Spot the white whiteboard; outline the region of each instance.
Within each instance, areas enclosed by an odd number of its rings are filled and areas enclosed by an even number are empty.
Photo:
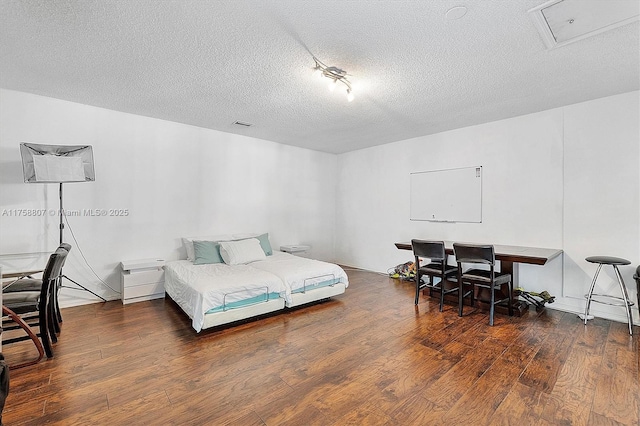
[[[470,167],[410,173],[410,220],[446,222],[461,222],[482,223],[482,166],[477,166]]]

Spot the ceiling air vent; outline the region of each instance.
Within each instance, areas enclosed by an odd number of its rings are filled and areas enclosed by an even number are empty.
[[[252,125],[252,124],[244,122],[238,121],[236,121],[232,124],[245,127],[251,127]]]
[[[608,0],[604,1],[592,0],[551,0],[528,11],[543,39],[548,49],[562,46],[630,23],[638,20],[640,16],[640,2],[625,0]]]

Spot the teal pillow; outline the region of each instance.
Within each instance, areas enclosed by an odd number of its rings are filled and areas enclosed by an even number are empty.
[[[224,263],[224,262],[220,254],[220,246],[218,242],[212,241],[201,241],[193,240],[194,252],[194,258],[193,265],[207,264]]]
[[[266,233],[256,237],[259,241],[262,248],[266,256],[269,256],[273,254],[272,248],[268,237],[268,233]]]

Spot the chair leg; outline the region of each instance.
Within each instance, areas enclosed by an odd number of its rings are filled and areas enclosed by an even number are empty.
[[[592,297],[594,289],[596,284],[597,278],[602,267],[602,264],[599,264],[597,268],[588,293],[586,297],[587,298],[586,303],[584,317],[584,324],[586,325],[587,323],[590,307]]]
[[[59,324],[63,322],[59,305],[58,296],[59,288],[61,287],[62,283],[62,281],[61,283],[62,278],[59,278],[59,282],[54,286],[54,296],[52,300],[54,305],[54,309],[57,319],[56,326],[57,324],[57,330],[59,333]]]
[[[444,299],[445,291],[445,280],[443,277],[440,282],[440,300],[439,311],[442,312],[443,312]]]
[[[421,277],[417,272],[416,274],[416,282],[415,301],[415,305],[418,305],[419,301],[419,295],[420,289]]]
[[[619,270],[616,265],[612,265],[614,269],[621,291],[625,306],[627,314],[629,333],[631,336],[633,333],[633,317],[631,311],[631,303],[629,299],[627,290]]]
[[[53,310],[53,306],[51,306],[47,311],[48,318],[47,325],[47,330],[52,342],[57,344],[57,335],[58,331],[55,325],[57,321],[55,312]]]
[[[495,301],[495,284],[491,281],[490,288],[490,311],[489,326],[493,326],[494,321]]]
[[[57,290],[57,287],[55,285],[51,286],[49,303],[47,307],[48,323],[48,329],[51,340],[53,343],[57,343],[57,335],[60,331],[60,326],[57,319],[57,315],[55,310],[57,304],[55,303]]]
[[[463,317],[463,306],[464,288],[462,280],[459,277],[458,282],[458,292],[459,306],[458,313],[459,317]]]
[[[511,318],[514,314],[513,309],[513,282],[509,281],[507,286],[508,288],[508,302],[509,304],[508,309],[508,313]]]
[[[2,305],[2,310],[3,314],[8,316],[17,324],[22,328],[33,342],[36,347],[38,351],[39,355],[37,359],[14,365],[8,366],[12,369],[15,369],[36,364],[42,360],[45,352],[43,346],[38,337],[33,331],[29,325],[19,316],[14,312],[8,308]]]
[[[47,358],[52,358],[53,354],[52,343],[50,335],[49,318],[49,314],[50,306],[46,306],[45,310],[39,311],[39,320],[40,338],[42,342],[42,345],[45,351]]]

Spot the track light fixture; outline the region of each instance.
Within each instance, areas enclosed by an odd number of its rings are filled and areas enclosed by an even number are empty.
[[[354,97],[351,84],[347,78],[347,72],[339,68],[332,66],[327,66],[315,57],[312,58],[315,60],[314,73],[319,78],[325,77],[331,80],[329,84],[329,90],[334,91],[338,83],[342,83],[346,88],[347,99],[349,102],[353,101]]]

